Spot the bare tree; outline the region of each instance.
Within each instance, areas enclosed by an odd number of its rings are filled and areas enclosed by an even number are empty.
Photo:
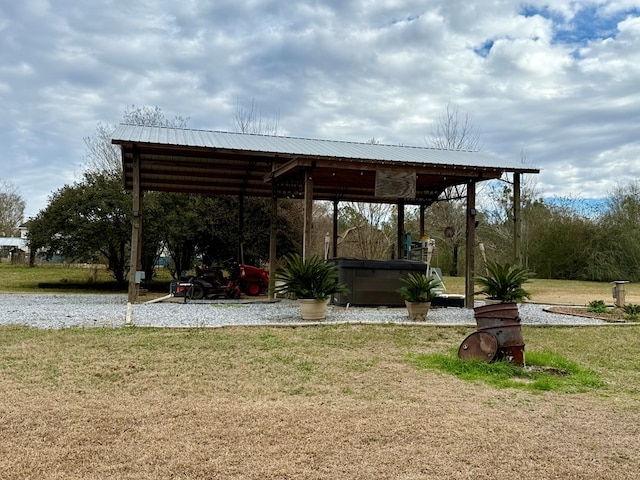
[[[25,202],[18,193],[16,188],[11,182],[4,180],[0,180],[0,236],[9,237],[18,235],[18,228],[23,221],[24,211],[26,206]]]
[[[146,106],[138,107],[132,106],[126,109],[123,116],[123,123],[147,126],[155,126],[177,128],[185,128],[189,120],[189,117],[176,116],[172,119],[167,119],[162,109],[157,106],[151,107]]]
[[[476,151],[481,150],[482,146],[479,130],[474,126],[472,117],[469,113],[461,114],[457,105],[448,102],[444,110],[440,115],[436,124],[432,129],[430,135],[425,140],[428,146],[435,148],[455,150],[463,150]]]
[[[122,168],[120,153],[120,148],[112,144],[111,139],[116,127],[98,123],[95,134],[89,137],[85,137],[84,140],[87,150],[84,158],[84,166],[86,171],[99,172],[107,173],[111,175],[119,175]]]
[[[256,105],[254,98],[249,103],[237,101],[236,108],[234,115],[234,122],[239,133],[251,134],[274,135],[278,135],[279,131],[279,113],[270,119],[263,119],[262,113]]]
[[[458,253],[465,240],[466,220],[463,205],[460,201],[466,197],[466,185],[458,185],[447,188],[440,197],[447,202],[439,202],[431,206],[429,215],[431,224],[439,232],[443,232],[442,243],[449,246],[452,250],[451,267],[451,275],[455,277],[458,273]],[[424,138],[428,147],[451,150],[479,151],[482,146],[479,130],[474,126],[472,116],[468,113],[461,114],[459,107],[449,101],[440,115],[429,136]]]
[[[394,241],[394,232],[392,226],[395,209],[395,205],[349,202],[343,208],[340,215],[342,223],[346,226],[346,230],[341,234],[339,241],[339,249],[342,256],[354,256],[358,258],[377,260],[389,258]]]
[[[120,175],[122,167],[119,147],[112,144],[111,139],[116,128],[115,126],[98,123],[95,135],[83,138],[87,149],[84,159],[86,171],[111,175]],[[132,106],[126,109],[123,115],[122,123],[136,125],[169,127],[178,128],[185,128],[189,119],[188,117],[176,116],[172,119],[167,119],[159,107],[150,107],[146,106],[138,107]]]
[[[479,196],[478,203],[483,205],[484,214],[491,227],[490,238],[482,238],[487,248],[495,250],[502,254],[508,254],[505,246],[513,243],[514,226],[514,184],[512,176],[505,175],[499,180],[489,182],[487,186]],[[525,264],[532,239],[529,231],[537,227],[533,225],[539,220],[535,217],[539,214],[539,209],[535,208],[537,203],[541,201],[541,193],[538,186],[538,176],[521,174],[520,193],[520,199],[522,230],[522,244],[523,260]],[[524,167],[531,166],[527,149],[522,149],[520,153],[520,162]]]

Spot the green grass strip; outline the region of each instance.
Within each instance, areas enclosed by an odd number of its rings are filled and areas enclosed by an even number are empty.
[[[462,360],[457,357],[456,350],[446,354],[410,354],[406,356],[407,361],[419,368],[437,371],[441,373],[453,375],[465,381],[474,382],[481,382],[497,388],[514,388],[537,392],[551,391],[566,393],[581,393],[600,388],[605,385],[596,372],[581,367],[576,363],[552,352],[547,351],[526,353],[526,366],[522,367],[503,361],[488,363],[478,360]]]

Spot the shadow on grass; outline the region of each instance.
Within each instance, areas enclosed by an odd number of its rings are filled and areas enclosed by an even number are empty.
[[[39,290],[53,291],[76,292],[91,293],[127,293],[128,285],[119,283],[114,281],[110,282],[41,282],[37,284]],[[153,282],[145,282],[142,288],[148,292],[161,293],[169,293],[169,282]]]

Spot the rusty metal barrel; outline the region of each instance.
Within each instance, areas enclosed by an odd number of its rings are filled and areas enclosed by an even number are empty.
[[[497,347],[496,360],[506,360],[517,365],[524,366],[524,352],[525,346],[522,334],[517,303],[500,303],[481,306],[474,309],[474,314],[478,331],[488,333],[495,337],[497,342]]]

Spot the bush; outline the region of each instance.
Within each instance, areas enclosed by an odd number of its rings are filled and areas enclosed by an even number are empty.
[[[625,314],[625,319],[628,320],[635,321],[639,319],[640,319],[640,305],[638,304],[628,304],[623,306],[623,310]]]
[[[599,313],[606,313],[608,309],[604,301],[602,300],[592,300],[588,305],[588,312]]]

